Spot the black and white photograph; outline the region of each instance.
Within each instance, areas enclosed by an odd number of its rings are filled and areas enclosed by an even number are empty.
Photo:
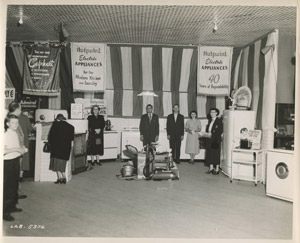
[[[2,81],[1,118],[4,124],[1,139],[2,220],[1,225],[1,242],[69,241],[118,242],[271,242],[299,242],[299,172],[299,63],[296,59],[300,57],[299,26],[300,8],[298,0],[210,1],[179,0],[155,1],[79,1],[3,0],[1,4],[1,72]]]

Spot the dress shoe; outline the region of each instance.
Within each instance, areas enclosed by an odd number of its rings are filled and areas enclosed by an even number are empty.
[[[218,175],[219,173],[219,169],[218,171],[214,171],[213,174],[214,175]]]
[[[57,179],[57,181],[53,183],[57,184],[60,184],[61,183],[61,179]]]
[[[20,195],[19,194],[18,199],[26,199],[27,197],[27,195]]]
[[[208,174],[213,174],[214,172],[214,170],[209,170],[205,173]]]
[[[64,179],[61,179],[60,184],[66,184],[66,178],[62,178]]]
[[[24,178],[22,177],[20,177],[19,180],[20,183],[24,182]]]
[[[95,162],[97,163],[97,165],[101,166],[103,165],[99,162]]]
[[[9,209],[10,213],[18,212],[22,212],[22,209],[20,208],[14,207],[16,208],[12,208],[10,211]]]
[[[180,161],[177,161],[174,163],[179,164],[180,164]]]
[[[8,221],[13,221],[16,219],[13,217],[8,213],[4,213],[3,216],[3,220]]]

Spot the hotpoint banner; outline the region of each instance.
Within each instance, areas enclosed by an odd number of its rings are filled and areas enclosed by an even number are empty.
[[[199,53],[198,58],[198,72],[197,93],[202,95],[213,96],[224,96],[229,95],[230,89],[231,69],[232,51],[232,47],[206,46],[202,46],[198,48]]]
[[[72,71],[73,87],[73,91],[88,92],[103,92],[105,89],[104,77],[105,73],[105,52],[106,44],[90,43],[71,43],[71,51]]]
[[[25,58],[24,73],[23,94],[43,96],[57,96],[59,93],[59,84],[58,71],[60,55],[60,49],[51,47],[37,46],[28,45],[24,47],[25,49]]]

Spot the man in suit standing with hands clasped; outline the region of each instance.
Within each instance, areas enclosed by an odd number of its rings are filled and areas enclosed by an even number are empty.
[[[179,113],[179,106],[180,105],[177,104],[173,105],[173,113],[167,116],[167,123],[166,127],[167,131],[167,137],[169,141],[171,150],[172,150],[172,156],[175,163],[179,164],[180,162],[180,157],[181,141],[183,140],[184,136],[184,116]]]
[[[143,143],[143,147],[144,146],[148,144],[151,144],[151,142],[157,142],[159,137],[159,120],[157,115],[153,113],[153,106],[150,104],[149,103],[146,107],[146,111],[147,113],[141,116],[140,125],[139,124],[140,135],[140,139]]]

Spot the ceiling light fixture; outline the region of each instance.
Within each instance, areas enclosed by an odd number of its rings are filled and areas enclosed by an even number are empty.
[[[17,27],[20,27],[23,23],[23,8],[24,7],[20,6],[19,11],[19,21],[17,23]]]
[[[59,40],[62,42],[66,40],[70,35],[70,34],[65,27],[66,26],[62,23],[60,23],[60,24],[54,27],[54,31],[58,33],[59,36]]]
[[[216,32],[218,28],[216,21],[215,23],[214,21],[213,33],[217,33]]]
[[[149,96],[158,97],[158,95],[151,91],[144,91],[140,93],[136,96]]]

